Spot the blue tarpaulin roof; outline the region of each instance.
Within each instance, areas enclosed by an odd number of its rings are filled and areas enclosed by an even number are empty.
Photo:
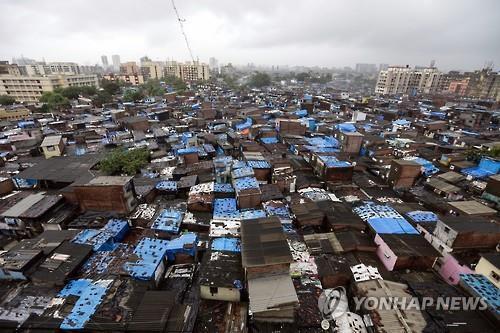
[[[241,243],[240,239],[236,238],[231,238],[221,237],[219,238],[215,238],[212,242],[211,249],[214,251],[221,251],[236,252],[240,252],[241,250]]]
[[[183,212],[173,209],[163,209],[157,217],[151,227],[151,229],[157,230],[173,234],[178,234],[180,227],[183,217]]]
[[[392,122],[393,125],[405,126],[409,126],[411,123],[411,122],[405,119],[398,119]]]
[[[266,212],[264,210],[258,209],[250,209],[242,211],[241,210],[240,216],[241,214],[241,220],[255,219],[259,218],[263,218],[267,216]]]
[[[305,109],[300,110],[296,111],[293,113],[299,117],[306,117],[308,115],[308,111]]]
[[[245,122],[241,123],[236,125],[235,128],[237,131],[241,131],[245,129],[250,128],[252,125],[252,119],[250,118],[246,118]]]
[[[86,229],[80,231],[71,241],[78,244],[84,244],[93,246],[93,251],[110,251],[114,249],[114,243],[113,239],[114,235],[110,232],[106,230]]]
[[[381,234],[419,234],[419,232],[408,222],[404,219],[400,218],[371,218],[367,221],[373,230],[374,229],[376,233]]]
[[[468,168],[461,170],[461,173],[472,176],[474,178],[479,178],[479,179],[488,177],[500,173],[500,161],[489,158],[483,157],[480,162],[478,166],[474,167]]]
[[[423,158],[419,157],[405,157],[404,160],[410,160],[415,162],[421,165],[424,169],[423,173],[425,176],[429,176],[439,172],[439,169],[433,165],[433,163]]]
[[[325,165],[329,168],[335,168],[350,167],[351,165],[349,162],[345,161],[339,161],[335,156],[327,155],[322,155],[318,157],[325,163]]]
[[[182,148],[177,150],[177,155],[181,156],[184,155],[194,153],[198,153],[199,150],[198,147],[190,147],[186,148]]]
[[[318,136],[320,137],[305,138],[305,139],[308,143],[310,146],[325,147],[329,147],[338,148],[339,146],[339,141],[335,138],[332,136]]]
[[[235,191],[233,187],[230,183],[215,183],[214,186],[214,192],[219,193],[234,193]]]
[[[156,189],[163,191],[176,191],[177,189],[177,182],[175,181],[161,181],[156,184]]]
[[[140,280],[149,280],[153,277],[156,270],[162,261],[166,254],[168,241],[164,240],[146,237],[146,238],[141,239],[134,250],[134,254],[138,256],[138,260],[134,262],[129,262],[125,263],[124,267],[129,273],[133,277]]]
[[[260,141],[264,144],[274,144],[278,143],[278,139],[275,137],[262,137],[264,138],[260,138]]]
[[[438,216],[434,213],[430,211],[412,211],[405,214],[412,220],[416,222],[437,222],[438,220]]]
[[[245,177],[234,180],[234,186],[237,192],[248,189],[259,189],[259,184],[255,177]]]
[[[460,281],[471,289],[480,297],[487,303],[494,313],[498,316],[500,313],[500,289],[498,288],[492,283],[482,274],[460,274]]]
[[[236,199],[232,198],[226,198],[222,199],[215,199],[213,207],[213,219],[240,219],[240,213],[237,208],[237,204]]]
[[[176,254],[180,253],[187,254],[194,257],[196,252],[196,246],[198,238],[195,233],[185,233],[179,237],[168,241],[166,248],[166,255],[169,261],[175,261]]]
[[[266,160],[250,160],[246,162],[251,168],[258,169],[269,169],[271,168],[271,164]]]
[[[115,242],[120,242],[124,239],[130,228],[128,223],[126,220],[118,219],[110,219],[108,222],[102,229],[107,231],[111,233]]]
[[[112,280],[100,280],[94,281],[87,279],[80,279],[78,280],[72,280],[59,292],[58,297],[65,298],[73,296],[78,298],[68,315],[66,315],[60,326],[61,329],[74,330],[83,329],[86,323],[95,312],[98,307],[101,303]]]
[[[340,124],[336,124],[335,127],[337,129],[344,133],[349,132],[356,132],[356,127],[351,123],[342,123]]]

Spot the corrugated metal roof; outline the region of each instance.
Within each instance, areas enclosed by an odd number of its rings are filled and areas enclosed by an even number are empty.
[[[298,298],[291,279],[289,275],[278,275],[261,278],[248,280],[248,284],[250,303],[250,309],[252,313],[267,312],[267,311],[278,310],[280,307],[294,305],[298,303]]]
[[[62,136],[60,135],[56,135],[58,136],[51,136],[45,137],[43,141],[40,146],[43,147],[58,145],[62,139]]]
[[[40,193],[35,193],[23,199],[12,207],[3,213],[2,212],[2,216],[15,218],[18,217],[34,205],[43,199],[44,197],[45,192],[38,192]]]

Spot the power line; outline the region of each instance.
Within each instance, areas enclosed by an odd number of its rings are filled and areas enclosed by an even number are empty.
[[[178,20],[180,27],[182,33],[188,50],[193,64],[195,63],[195,60],[186,34],[184,29],[183,22],[186,20],[182,19],[181,19],[176,6],[174,0],[171,0],[172,5]]]

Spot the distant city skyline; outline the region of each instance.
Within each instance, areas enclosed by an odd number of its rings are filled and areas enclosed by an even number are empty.
[[[424,1],[420,0],[396,1],[331,1],[321,0],[309,2],[295,1],[202,1],[185,0],[177,4],[195,58],[208,62],[210,57],[218,58],[219,63],[335,67],[354,67],[356,63],[385,63],[393,65],[427,65],[433,58],[441,70],[471,70],[483,67],[486,62],[492,61],[498,70],[500,63],[500,2],[496,0],[467,1],[461,0]],[[171,58],[183,61],[191,59],[170,2],[166,1],[148,3],[152,9],[145,14],[142,3],[128,0],[121,1],[118,7],[115,1],[98,1],[27,0],[23,1],[3,0],[0,15],[0,59],[9,59],[22,55],[39,59],[45,58],[51,61],[73,61],[88,65],[98,63],[102,55],[120,54],[122,61],[136,60],[146,54],[152,59],[163,60]]]

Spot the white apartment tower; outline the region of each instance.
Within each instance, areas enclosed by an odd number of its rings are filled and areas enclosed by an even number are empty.
[[[385,70],[380,70],[375,90],[375,94],[385,94],[389,95],[394,94],[398,94],[435,93],[439,91],[439,84],[443,75],[436,67],[416,68],[411,68],[408,66],[390,66]]]
[[[116,73],[117,72],[120,70],[120,64],[121,64],[120,60],[120,56],[118,55],[112,55],[112,61],[113,69]]]

